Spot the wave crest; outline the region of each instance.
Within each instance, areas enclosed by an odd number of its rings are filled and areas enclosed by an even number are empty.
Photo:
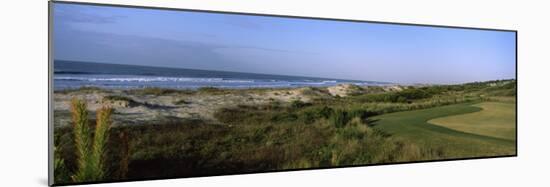
[[[237,79],[213,78],[202,78],[180,77],[80,77],[62,76],[58,76],[53,78],[56,80],[75,81],[103,82],[195,82],[228,83],[253,83],[255,80]]]

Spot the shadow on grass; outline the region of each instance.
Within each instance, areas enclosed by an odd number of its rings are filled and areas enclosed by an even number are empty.
[[[380,119],[373,119],[369,118],[364,120],[367,125],[368,123],[368,126],[374,127],[378,125],[377,121],[378,122]]]

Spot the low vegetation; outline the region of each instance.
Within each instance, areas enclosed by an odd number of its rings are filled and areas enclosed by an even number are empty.
[[[152,88],[145,88],[141,89],[137,89],[129,90],[126,91],[134,94],[158,96],[167,94],[180,93],[189,93],[185,91],[176,90],[172,89]]]
[[[349,96],[317,97],[305,101],[297,99],[286,102],[274,99],[264,104],[243,104],[221,108],[213,113],[214,121],[195,119],[182,119],[154,125],[128,125],[114,126],[104,133],[105,138],[103,156],[102,180],[137,179],[200,176],[304,168],[316,168],[429,160],[515,154],[515,141],[485,133],[475,133],[464,129],[448,128],[432,124],[428,120],[451,116],[473,114],[482,110],[479,106],[489,101],[514,105],[516,88],[514,79],[458,85],[412,87],[391,91],[384,91],[380,88]],[[81,148],[96,142],[85,138],[72,142],[73,134],[91,135],[91,129],[60,127],[55,130],[56,157],[64,161],[58,163],[60,172],[77,173],[87,164],[81,164]],[[192,92],[196,94],[219,94],[244,92],[247,90],[229,90],[214,88],[203,88]],[[80,110],[75,110],[79,117],[74,119],[85,126],[90,121],[101,121],[100,115],[94,119],[86,118],[85,104]],[[189,94],[190,91],[172,91],[150,90],[141,92],[154,95],[173,94]],[[320,94],[319,88],[303,89],[312,97]],[[176,106],[189,104],[186,99],[173,101]],[[258,89],[253,92],[265,92],[266,90]]]
[[[185,100],[187,99],[180,99],[176,101],[172,104],[179,105],[186,105],[191,103],[192,102]]]
[[[105,106],[97,110],[96,126],[92,129],[88,123],[88,113],[86,103],[73,97],[71,105],[71,109],[73,124],[72,131],[74,143],[74,149],[70,152],[74,152],[76,167],[72,175],[69,174],[69,172],[65,167],[65,160],[60,157],[57,145],[54,152],[55,152],[54,164],[56,168],[64,172],[57,172],[59,179],[67,180],[69,175],[73,182],[79,182],[100,181],[104,179],[106,170],[104,169],[107,146],[106,145],[108,139],[111,120],[112,109]]]

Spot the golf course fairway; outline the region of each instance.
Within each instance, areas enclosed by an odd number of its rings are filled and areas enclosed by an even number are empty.
[[[484,110],[479,107],[493,107],[491,103],[481,102],[483,103],[466,103],[450,105],[419,110],[392,113],[376,116],[372,118],[371,126],[386,132],[397,138],[414,143],[418,146],[422,148],[426,155],[432,155],[426,160],[477,157],[493,156],[502,155],[514,155],[516,152],[515,140],[509,138],[497,137],[494,134],[504,135],[509,134],[507,128],[497,128],[503,131],[490,133],[472,133],[432,124],[428,122],[433,119],[442,118],[460,115],[475,114]],[[478,124],[490,123],[494,123],[494,120],[484,121],[486,118],[478,117]],[[493,130],[485,130],[484,132],[488,132]],[[515,119],[511,121],[515,124]],[[491,125],[483,125],[488,127]],[[511,117],[515,116],[510,114]],[[513,103],[511,108],[513,109]]]
[[[482,109],[481,111],[472,113],[443,117],[430,120],[427,122],[429,123],[464,132],[512,140],[515,140],[515,132],[516,134],[515,125],[515,104],[511,103],[491,102],[485,102],[473,105]]]

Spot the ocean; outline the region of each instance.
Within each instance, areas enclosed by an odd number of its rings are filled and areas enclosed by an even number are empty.
[[[333,86],[338,84],[347,83],[359,85],[382,85],[390,83],[370,81],[349,80],[311,77],[246,73],[236,72],[220,71],[200,70],[177,68],[154,67],[129,65],[97,63],[55,60],[54,63],[54,71],[53,82],[54,90],[76,89],[82,87],[96,87],[112,89],[134,89],[155,87],[159,88],[182,89],[196,89],[202,87],[235,88],[235,89],[250,88],[273,88],[296,87],[312,86],[316,87]]]

